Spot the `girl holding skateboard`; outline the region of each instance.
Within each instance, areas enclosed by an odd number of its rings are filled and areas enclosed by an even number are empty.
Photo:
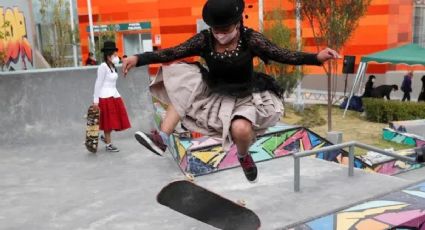
[[[283,105],[281,99],[283,95],[283,91],[274,78],[262,73],[254,72],[253,57],[259,57],[266,63],[271,60],[286,64],[297,65],[307,64],[312,65],[320,65],[327,60],[340,57],[335,51],[327,48],[316,54],[292,51],[278,47],[260,33],[244,26],[242,16],[245,4],[243,0],[208,0],[203,7],[203,19],[211,27],[195,35],[185,42],[175,47],[153,52],[148,52],[127,58],[123,64],[124,75],[133,67],[156,63],[164,63],[187,57],[196,56],[202,57],[206,63],[206,67],[190,64],[176,64],[162,67],[161,73],[154,81],[162,81],[163,89],[151,88],[152,95],[162,95],[166,93],[170,102],[166,115],[159,130],[154,130],[149,133],[138,132],[134,135],[138,141],[153,152],[159,155],[163,154],[167,146],[169,136],[179,121],[190,130],[212,136],[221,136],[223,140],[223,146],[226,151],[232,142],[236,145],[238,158],[247,179],[251,182],[255,182],[257,178],[257,168],[248,150],[253,141],[258,133],[263,132],[280,120],[283,112]]]
[[[116,82],[118,78],[117,70],[115,66],[120,62],[117,53],[118,49],[116,47],[115,42],[109,41],[105,41],[102,50],[104,62],[99,65],[97,73],[97,77],[94,89],[94,94],[93,105],[98,109],[100,109],[100,125],[99,129],[104,131],[104,137],[101,137],[106,144],[106,151],[115,152],[120,150],[112,144],[111,135],[111,131],[121,131],[130,128],[130,124],[124,103],[116,87]]]

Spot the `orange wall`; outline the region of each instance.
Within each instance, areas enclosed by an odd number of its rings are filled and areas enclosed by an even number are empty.
[[[92,4],[93,24],[113,24],[135,22],[150,21],[152,25],[152,36],[154,44],[155,35],[161,35],[161,44],[160,48],[167,48],[178,44],[193,36],[196,32],[196,20],[202,18],[202,10],[205,0],[110,0],[106,1],[102,0],[91,0]],[[89,51],[89,43],[88,39],[89,35],[86,31],[88,25],[87,0],[77,0],[78,12],[80,25],[79,25],[81,40],[81,47],[84,58]],[[258,7],[257,0],[246,0],[246,9],[245,14],[249,15],[245,22],[249,27],[258,28]],[[117,46],[122,47],[122,36],[118,33],[117,40]]]
[[[94,24],[109,24],[150,21],[152,25],[152,37],[161,34],[161,48],[171,47],[184,41],[196,33],[196,20],[202,18],[201,13],[204,0],[91,0]],[[364,55],[408,43],[412,41],[413,0],[373,0],[366,15],[360,19],[359,26],[341,52],[342,55],[356,55],[357,65],[362,55]],[[287,16],[285,23],[290,28],[295,29],[294,8],[292,1],[282,0],[282,6],[279,0],[264,0],[265,9],[266,13],[276,9],[281,8]],[[83,56],[86,57],[88,50],[88,40],[89,34],[85,31],[88,25],[87,6],[87,0],[77,0],[80,25],[81,47]],[[245,0],[247,6],[245,13],[250,17],[244,21],[247,26],[258,29],[258,0]],[[316,51],[313,40],[312,31],[307,21],[302,23],[304,43],[304,49],[312,52]],[[382,73],[395,67],[373,64],[368,68],[368,72]],[[318,67],[308,68],[308,73],[323,73],[322,69]],[[122,50],[122,36],[118,33],[117,44]],[[342,68],[342,59],[339,63],[339,67]]]
[[[356,55],[356,67],[359,64],[361,56],[394,47],[411,42],[413,34],[413,4],[412,0],[372,0],[372,1],[365,16],[360,19],[358,28],[354,32],[344,48],[340,51],[341,55]],[[285,13],[286,17],[285,24],[289,27],[295,29],[294,10],[294,2],[286,0],[265,0],[265,11],[270,12],[280,7]],[[313,33],[311,27],[305,19],[302,26],[304,49],[311,51],[317,51],[314,44]],[[396,67],[388,65],[370,64],[368,68],[368,72],[373,73],[383,73],[388,70],[394,69]],[[307,73],[323,73],[322,68],[308,68]],[[340,60],[338,65],[339,67],[338,73],[342,72],[342,60]]]

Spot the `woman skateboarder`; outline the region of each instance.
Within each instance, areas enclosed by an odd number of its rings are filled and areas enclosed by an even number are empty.
[[[257,177],[257,168],[248,150],[258,132],[264,131],[280,120],[283,110],[282,98],[283,91],[274,78],[261,73],[254,72],[253,57],[259,57],[266,63],[271,60],[286,64],[299,65],[303,64],[320,65],[325,61],[339,57],[336,52],[328,48],[316,54],[296,52],[281,48],[273,44],[261,34],[243,25],[242,15],[244,10],[244,0],[208,0],[203,8],[203,19],[211,28],[197,34],[185,42],[175,47],[154,52],[148,52],[127,58],[123,64],[124,75],[133,67],[154,63],[164,63],[191,56],[199,56],[206,60],[207,69],[199,65],[179,64],[163,67],[161,77],[171,103],[159,130],[154,130],[149,134],[138,132],[134,135],[140,143],[158,155],[162,155],[167,147],[168,138],[180,120],[184,126],[190,130],[213,136],[221,136],[223,140],[223,146],[226,151],[233,141],[237,147],[238,158],[247,179],[251,182],[255,182]]]
[[[100,110],[100,125],[99,129],[104,131],[104,140],[106,144],[106,151],[115,152],[119,152],[119,149],[111,143],[111,134],[112,130],[117,131],[121,131],[130,128],[130,124],[124,103],[116,87],[116,83],[118,76],[115,66],[120,62],[117,53],[118,49],[116,47],[115,42],[109,41],[105,41],[104,46],[101,51],[103,52],[104,62],[98,67],[96,83],[95,84],[93,105]]]

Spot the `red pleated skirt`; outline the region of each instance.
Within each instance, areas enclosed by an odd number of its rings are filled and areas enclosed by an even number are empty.
[[[108,97],[110,98],[99,98],[100,118],[100,130],[109,131],[121,131],[127,129],[131,127],[125,106],[123,100],[120,98]]]

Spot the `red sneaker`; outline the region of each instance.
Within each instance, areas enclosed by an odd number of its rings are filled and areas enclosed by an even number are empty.
[[[253,183],[257,182],[257,168],[255,163],[252,158],[250,154],[247,154],[243,157],[238,157],[240,163],[246,177],[249,182]]]

